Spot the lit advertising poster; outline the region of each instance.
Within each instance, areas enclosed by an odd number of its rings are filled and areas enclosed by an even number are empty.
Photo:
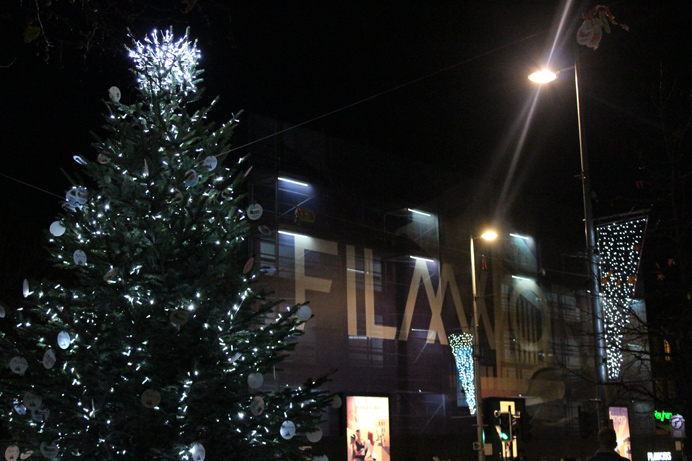
[[[346,396],[346,408],[348,461],[390,461],[389,397],[357,396]]]
[[[613,427],[616,433],[618,444],[616,450],[621,456],[628,458],[632,460],[630,440],[630,431],[628,415],[628,407],[610,407],[608,412],[613,423]]]

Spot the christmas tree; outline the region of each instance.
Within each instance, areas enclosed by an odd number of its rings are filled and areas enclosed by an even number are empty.
[[[205,460],[311,459],[313,450],[304,447],[322,437],[318,426],[322,411],[333,398],[318,388],[327,378],[309,379],[301,386],[263,385],[263,378],[294,346],[312,312],[307,305],[297,305],[282,312],[253,285],[263,272],[248,258],[244,240],[251,228],[245,218],[241,188],[247,168],[241,159],[230,162],[230,141],[237,119],[216,127],[207,117],[212,105],[195,110],[189,108],[197,102],[201,71],[197,69],[199,51],[186,34],[179,40],[168,30],[135,43],[130,51],[141,100],[128,106],[115,86],[109,90],[106,139],[97,139],[95,161],[75,157],[83,166],[86,181],[74,181],[58,219],[50,227],[48,249],[61,274],[61,282],[24,282],[25,306],[3,313],[5,325],[1,351],[12,372],[4,372],[0,397],[5,424],[12,441],[5,451],[8,460],[24,459],[30,452],[49,458],[99,460]]]

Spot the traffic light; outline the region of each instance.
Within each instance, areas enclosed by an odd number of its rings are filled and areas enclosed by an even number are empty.
[[[512,415],[507,412],[500,412],[499,415],[499,436],[502,441],[510,441],[512,438]]]

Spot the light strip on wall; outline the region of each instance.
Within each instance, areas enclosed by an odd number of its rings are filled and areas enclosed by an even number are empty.
[[[279,230],[278,233],[280,234],[292,236],[298,238],[308,238],[310,237],[302,234],[301,234],[284,231],[283,230]]]
[[[434,263],[435,261],[435,260],[427,258],[420,257],[411,255],[410,256],[411,259],[419,260],[427,262]]]
[[[511,277],[514,279],[521,280],[525,281],[534,282],[534,280],[530,278],[518,276],[512,275]]]
[[[417,210],[409,208],[407,210],[411,212],[412,213],[424,216],[429,217],[432,215],[428,213],[427,213]]]
[[[278,177],[279,182],[280,181],[287,182],[293,184],[299,185],[304,187],[308,187],[309,184],[290,179],[283,177]]]

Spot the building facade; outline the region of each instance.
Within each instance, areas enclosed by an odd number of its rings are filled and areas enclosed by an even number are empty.
[[[600,401],[595,369],[594,317],[590,311],[583,274],[544,269],[535,239],[504,225],[496,242],[474,239],[475,259],[470,258],[471,238],[481,233],[477,202],[472,199],[434,199],[413,204],[378,207],[376,197],[364,199],[325,182],[324,166],[335,149],[327,137],[305,130],[253,145],[253,168],[247,192],[253,227],[250,252],[262,268],[261,286],[285,306],[308,302],[314,315],[293,352],[264,386],[299,385],[302,378],[334,370],[328,389],[340,395],[343,405],[327,412],[319,446],[331,460],[350,460],[357,447],[355,430],[380,460],[474,459],[475,419],[469,408],[470,397],[450,344],[450,336],[473,333],[472,264],[476,273],[478,292],[480,389],[485,405],[486,454],[489,460],[524,455],[529,459],[586,459],[596,450],[597,411],[610,411],[611,419],[627,424],[630,441],[623,440],[622,453],[641,460],[649,453],[672,452],[672,439],[655,435],[654,406],[607,389],[607,402]],[[279,131],[275,121],[255,116],[250,126],[252,140]],[[511,444],[501,442],[499,414],[509,408],[514,417]],[[626,367],[623,379],[650,380],[641,367]],[[644,307],[636,304],[642,319],[646,318]],[[474,206],[459,208],[464,201],[474,202]],[[339,155],[348,151],[337,141]],[[385,181],[388,172],[379,171]]]

